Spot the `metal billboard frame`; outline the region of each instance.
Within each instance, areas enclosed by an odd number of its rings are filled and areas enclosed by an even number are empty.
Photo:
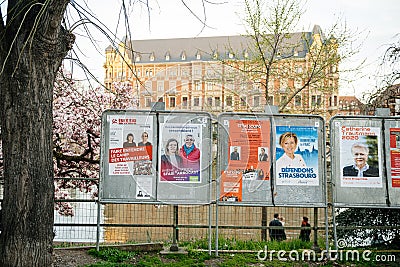
[[[210,114],[205,112],[156,111],[140,110],[107,110],[102,113],[101,155],[99,193],[99,203],[166,204],[191,204],[202,205],[211,203],[211,151],[212,147],[211,138],[212,119]],[[186,174],[189,172],[193,173],[193,169],[186,169],[186,173],[182,172],[178,175],[181,180],[168,181],[169,187],[161,179],[160,169],[161,159],[160,135],[166,131],[160,128],[160,122],[165,126],[170,123],[175,125],[174,131],[179,131],[179,122],[182,129],[189,127],[198,129],[201,145],[201,155],[200,160],[202,168],[197,171],[202,174],[200,181],[191,182],[194,180],[182,181],[186,178],[193,179],[194,175]],[[113,156],[111,160],[126,160],[123,155],[128,155],[127,150],[139,150],[139,147],[126,149],[120,148],[123,136],[129,131],[136,135],[145,129],[153,135],[149,140],[153,148],[145,153],[144,150],[130,152],[129,157],[151,155],[151,170],[145,168],[145,174],[142,173],[143,166],[132,167],[130,163],[122,163],[120,167],[116,162],[110,168],[110,156],[114,154],[110,151],[111,143],[117,152],[122,152]],[[171,194],[159,194],[158,190],[166,190],[179,189],[184,186],[189,189],[189,194],[177,193],[178,197],[191,196],[197,188],[202,189],[201,193],[196,195],[202,197],[199,202],[195,199],[175,198],[168,198]],[[140,197],[136,189],[140,187],[139,182],[143,183],[143,187],[151,189],[150,197]],[[121,123],[116,125],[111,132],[111,120],[117,120],[121,118]],[[192,124],[188,125],[189,120],[193,120]],[[110,134],[114,136],[111,141]]]

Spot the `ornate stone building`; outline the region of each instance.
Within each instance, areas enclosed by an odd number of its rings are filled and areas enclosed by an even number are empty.
[[[289,104],[280,111],[289,113],[320,114],[326,117],[333,116],[338,107],[338,61],[325,69],[310,81],[307,75],[312,72],[313,64],[311,59],[316,56],[311,53],[316,48],[327,44],[329,40],[325,39],[319,26],[315,26],[312,32],[299,32],[288,35],[286,44],[291,45],[277,50],[275,72],[271,72],[268,88],[268,96],[265,92],[265,81],[262,74],[257,76],[244,71],[243,65],[251,66],[254,62],[255,53],[251,52],[254,48],[254,43],[250,37],[242,36],[228,36],[185,38],[124,41],[116,49],[110,46],[106,49],[105,76],[105,83],[108,88],[112,89],[114,82],[127,82],[132,85],[133,94],[137,96],[139,109],[150,109],[153,102],[164,102],[167,110],[177,110],[208,111],[214,113],[232,111],[246,111],[263,112],[266,104],[279,106],[286,101],[290,100]],[[337,49],[329,50],[336,54]],[[300,92],[293,96],[296,91]]]

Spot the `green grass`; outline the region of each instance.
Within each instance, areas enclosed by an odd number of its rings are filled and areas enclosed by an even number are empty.
[[[312,242],[303,242],[299,240],[294,240],[281,242],[261,241],[247,241],[219,238],[219,250],[222,250],[218,257],[208,254],[208,240],[197,240],[189,242],[180,242],[179,247],[183,248],[189,253],[185,254],[167,254],[162,255],[156,252],[134,252],[122,251],[115,248],[104,248],[99,251],[93,249],[89,250],[89,254],[93,255],[103,260],[104,262],[86,266],[87,267],[97,267],[101,266],[106,267],[125,267],[129,266],[150,267],[182,267],[191,266],[195,267],[210,266],[221,267],[258,266],[262,265],[267,266],[282,266],[286,267],[293,266],[299,267],[308,266],[387,266],[398,266],[398,262],[382,265],[382,262],[370,261],[350,261],[348,262],[339,260],[333,261],[327,260],[323,262],[318,260],[309,262],[305,261],[282,261],[277,259],[277,251],[283,250],[288,252],[294,250],[299,251],[300,256],[302,249],[312,249]],[[272,260],[268,256],[264,261],[257,258],[257,252],[264,249],[266,245],[269,251],[276,250]],[[375,258],[374,251],[370,258]],[[214,240],[211,245],[215,247]],[[319,244],[325,244],[321,240]],[[287,259],[288,254],[284,255]],[[400,254],[396,256],[400,258]],[[322,249],[325,249],[323,245]]]
[[[124,251],[114,248],[104,248],[106,249],[101,249],[98,251],[95,249],[90,249],[87,253],[103,260],[114,263],[120,263],[134,258],[137,254],[136,252],[128,251]]]

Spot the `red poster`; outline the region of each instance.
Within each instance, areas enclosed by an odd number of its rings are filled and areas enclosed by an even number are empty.
[[[392,187],[395,188],[400,188],[400,128],[391,128],[390,131],[390,159],[391,169]]]

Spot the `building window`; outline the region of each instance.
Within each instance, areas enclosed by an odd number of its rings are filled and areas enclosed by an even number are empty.
[[[199,91],[201,90],[200,83],[200,81],[199,80],[195,80],[194,83],[194,90]]]
[[[151,107],[151,98],[147,97],[146,99],[145,97],[145,107]]]
[[[193,106],[197,106],[196,107],[200,106],[200,101],[199,97],[194,97],[193,102]]]
[[[200,76],[201,74],[201,69],[199,68],[195,68],[194,71],[194,75],[196,76]]]
[[[338,97],[336,96],[334,96],[334,100],[333,105],[336,106],[337,106],[338,101]]]
[[[226,105],[231,107],[232,105],[232,96],[227,96],[226,99]]]
[[[177,69],[175,68],[170,68],[168,71],[169,78],[170,77],[176,77],[177,75]]]
[[[285,95],[281,95],[280,100],[281,104],[282,104],[286,103],[287,99],[287,96]]]
[[[163,96],[162,98],[161,96],[158,100],[158,102],[164,102]]]
[[[267,104],[270,105],[274,105],[274,96],[268,96],[268,99]]]
[[[201,54],[198,52],[196,55],[196,59],[199,60],[201,59]]]
[[[253,106],[256,107],[260,105],[260,96],[254,96],[253,102]]]
[[[189,77],[189,69],[188,68],[184,68],[184,66],[181,70],[181,76],[184,77]]]
[[[169,91],[171,94],[176,93],[176,81],[169,81]]]
[[[175,107],[176,106],[176,102],[175,97],[170,97],[169,100],[169,106],[171,107]]]
[[[213,104],[213,98],[212,97],[208,97],[207,100],[207,104],[208,106],[212,106]]]
[[[294,98],[294,103],[296,107],[302,106],[301,105],[301,96],[300,95],[296,95]]]
[[[188,97],[182,97],[182,106],[185,108],[187,108],[188,104]]]
[[[317,106],[321,105],[321,95],[312,95],[311,101],[311,105],[313,106]]]
[[[240,99],[240,105],[242,106],[246,106],[247,104],[247,98],[244,96],[243,95]]]
[[[158,81],[157,84],[157,91],[159,92],[163,92],[164,90],[164,81]]]
[[[221,104],[221,102],[220,97],[215,97],[215,106],[220,106]]]
[[[303,69],[302,66],[298,66],[297,69],[297,73],[299,74],[303,73]]]
[[[153,71],[151,70],[146,70],[146,76],[149,77],[153,75]]]

